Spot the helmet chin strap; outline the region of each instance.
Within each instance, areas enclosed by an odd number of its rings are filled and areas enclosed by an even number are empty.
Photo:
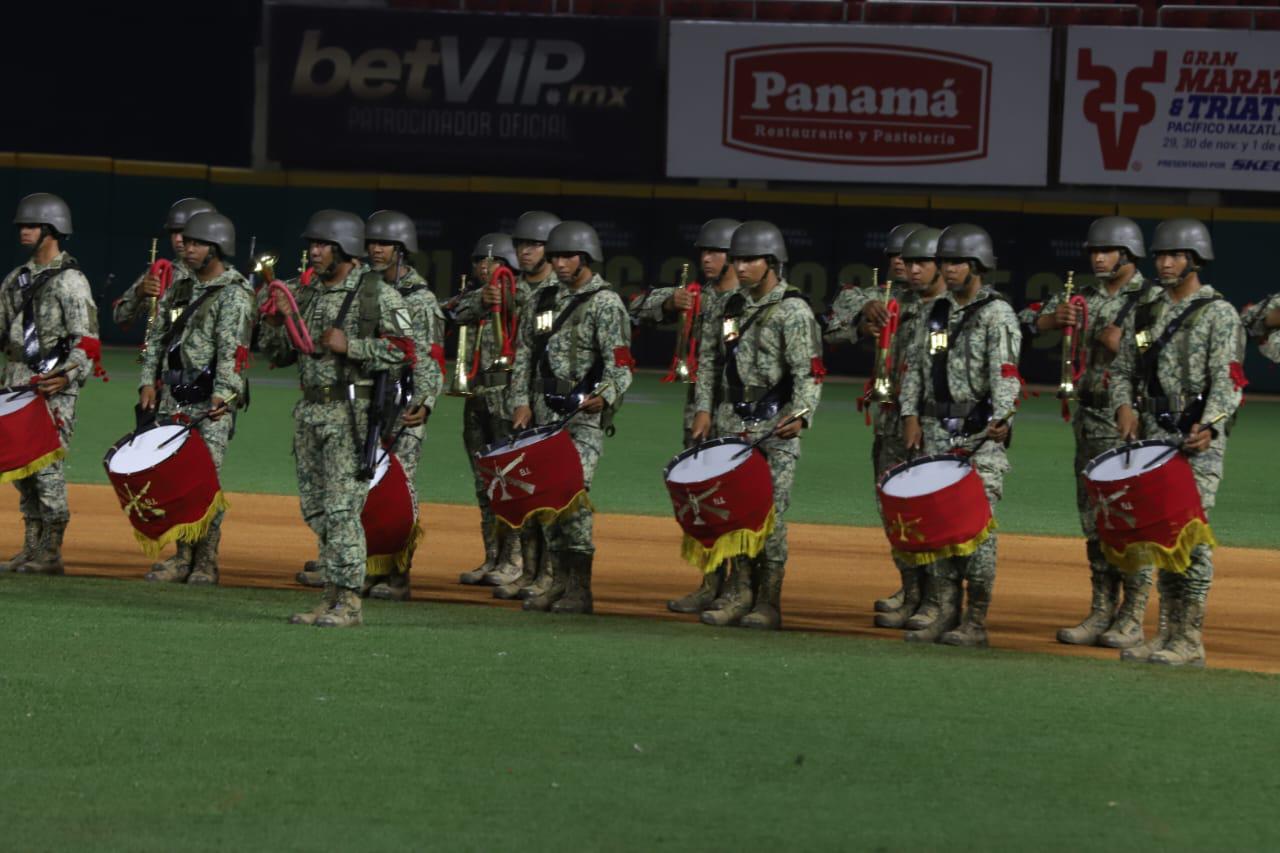
[[[1183,271],[1174,277],[1170,278],[1161,277],[1160,282],[1163,287],[1170,288],[1181,286],[1190,275],[1199,271],[1200,267],[1190,255],[1187,260],[1187,264]]]

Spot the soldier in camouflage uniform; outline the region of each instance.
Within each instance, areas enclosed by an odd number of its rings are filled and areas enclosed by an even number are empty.
[[[208,211],[188,218],[183,232],[184,278],[174,283],[159,300],[157,319],[147,335],[139,386],[139,407],[163,418],[179,414],[194,418],[210,415],[196,426],[219,472],[234,428],[234,409],[244,405],[246,381],[240,372],[248,365],[248,347],[255,314],[253,290],[243,276],[228,264],[236,251],[234,226],[226,217]],[[223,512],[217,512],[205,536],[194,545],[179,540],[174,556],[152,567],[145,579],[155,582],[185,582],[192,585],[215,585],[219,578],[218,556]]]
[[[450,311],[451,319],[460,326],[470,327],[467,350],[458,352],[457,359],[469,375],[472,394],[464,400],[463,433],[464,445],[473,474],[485,548],[485,561],[479,566],[460,575],[460,582],[467,585],[486,584],[499,587],[516,581],[522,570],[520,532],[496,525],[476,455],[488,445],[509,437],[511,421],[510,393],[511,359],[503,354],[503,349],[513,350],[516,341],[506,341],[501,317],[492,309],[501,304],[501,291],[496,281],[490,289],[489,283],[498,268],[506,268],[514,274],[521,268],[511,237],[504,233],[494,232],[481,236],[472,251],[472,277],[474,285],[459,294]],[[507,309],[517,318],[530,293],[530,284],[518,277],[514,304]]]
[[[1151,245],[1162,290],[1160,297],[1128,318],[1122,346],[1111,370],[1111,400],[1116,409],[1117,429],[1126,438],[1166,439],[1178,442],[1188,455],[1205,513],[1213,508],[1223,472],[1223,462],[1230,423],[1242,399],[1245,334],[1237,311],[1211,287],[1201,282],[1198,272],[1215,257],[1205,224],[1193,219],[1170,219],[1157,225]],[[1159,570],[1160,628],[1157,637],[1121,652],[1122,659],[1172,665],[1204,665],[1202,634],[1205,604],[1213,576],[1212,545],[1195,545],[1185,573]]]
[[[305,324],[317,350],[313,356],[299,355],[282,328],[292,309],[281,293],[275,297],[275,315],[266,318],[261,338],[262,347],[275,365],[298,364],[303,397],[294,408],[294,445],[303,518],[318,536],[321,569],[327,577],[321,601],[313,610],[295,614],[290,618],[291,623],[345,628],[363,623],[361,593],[365,576],[367,552],[361,514],[370,484],[359,476],[375,371],[398,371],[413,362],[412,318],[403,300],[392,286],[376,277],[363,278],[367,269],[358,261],[364,249],[364,221],[346,211],[322,210],[313,215],[301,237],[310,241],[309,260],[319,279],[295,294],[299,307],[298,320]]]
[[[718,304],[739,288],[736,275],[727,255],[733,233],[741,223],[736,219],[716,218],[705,222],[700,229],[694,248],[699,251],[700,279],[700,312],[693,320],[689,335],[692,342],[701,342],[704,318],[711,315]],[[655,326],[670,322],[683,322],[683,313],[693,307],[693,298],[686,287],[657,287],[649,290],[636,298],[630,308],[633,326]],[[727,570],[723,565],[704,575],[698,589],[678,599],[667,601],[668,610],[680,613],[701,613],[722,593]],[[696,374],[690,378],[683,419],[683,447],[688,448],[694,444],[690,434],[696,409]]]
[[[719,302],[703,323],[693,434],[695,442],[718,436],[740,436],[749,442],[764,439],[760,447],[770,466],[776,524],[758,556],[734,558],[723,594],[700,616],[703,623],[715,626],[739,625],[759,629],[779,629],[782,621],[781,596],[788,550],[785,520],[800,450],[800,430],[811,425],[818,406],[824,369],[821,357],[821,336],[815,317],[803,295],[785,282],[787,251],[781,231],[770,222],[748,221],[734,230],[729,251],[741,289]]]
[[[1146,282],[1135,264],[1146,255],[1140,227],[1128,218],[1109,216],[1092,222],[1085,243],[1096,282],[1083,285],[1077,293],[1086,300],[1087,322],[1083,341],[1084,373],[1074,381],[1078,403],[1072,419],[1075,447],[1076,498],[1091,576],[1091,611],[1080,624],[1057,631],[1059,643],[1127,648],[1143,641],[1142,623],[1153,575],[1150,566],[1134,572],[1122,572],[1107,561],[1096,532],[1095,513],[1085,487],[1084,469],[1093,458],[1124,443],[1115,427],[1106,374],[1120,348],[1123,327],[1130,313],[1159,297],[1159,290]],[[1030,305],[1019,314],[1026,337],[1033,338],[1050,331],[1079,326],[1080,311],[1058,292],[1042,305]]]
[[[215,207],[208,201],[193,197],[188,197],[175,202],[168,211],[163,229],[168,233],[174,257],[172,282],[176,283],[190,277],[183,260],[183,231],[190,218],[199,213],[217,213]],[[124,293],[112,303],[113,321],[122,328],[127,328],[136,320],[143,317],[147,312],[150,300],[159,298],[161,287],[159,279],[155,278],[148,269],[142,273]]]
[[[906,358],[907,368],[899,397],[906,451],[922,448],[929,454],[968,450],[993,509],[1002,495],[1004,473],[1008,472],[1007,444],[1020,389],[1017,365],[1021,338],[1015,313],[1001,295],[981,281],[983,274],[997,267],[990,235],[977,225],[956,224],[942,231],[936,247],[948,293],[933,302],[926,319],[928,334],[918,337]],[[908,641],[983,647],[987,645],[986,618],[996,575],[997,538],[993,529],[971,554],[939,559],[927,566],[926,599],[919,611],[906,622]],[[960,618],[961,580],[967,585],[968,604]],[[944,369],[933,371],[934,360],[944,359]]]
[[[1274,362],[1280,362],[1280,336],[1273,333],[1280,328],[1280,294],[1275,294],[1265,298],[1262,302],[1248,306],[1241,311],[1241,318],[1248,336],[1256,342],[1262,355]]]
[[[18,228],[20,246],[31,251],[30,260],[6,276],[0,286],[0,326],[7,362],[0,383],[4,386],[34,384],[46,401],[58,428],[63,447],[69,447],[76,423],[76,407],[81,389],[93,371],[100,348],[96,335],[96,309],[88,283],[75,259],[60,247],[73,232],[69,207],[59,196],[37,192],[20,200],[13,222]],[[61,548],[69,517],[63,462],[59,460],[14,483],[20,494],[20,508],[25,526],[23,547],[12,559],[0,564],[0,570],[28,573],[63,574]]]
[[[544,247],[557,281],[547,283],[532,294],[520,318],[516,357],[511,383],[514,429],[549,424],[578,409],[567,428],[582,462],[585,486],[589,489],[600,458],[604,435],[631,382],[634,363],[630,351],[630,324],[624,303],[594,269],[603,266],[603,253],[597,232],[584,221],[565,221],[553,227]],[[545,528],[545,541],[553,556],[523,602],[525,609],[564,613],[591,613],[593,609],[591,582],[594,551],[591,508],[587,504]],[[524,537],[535,535],[526,525]]]

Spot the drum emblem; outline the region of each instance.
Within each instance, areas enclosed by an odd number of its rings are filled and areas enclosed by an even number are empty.
[[[899,512],[896,519],[890,523],[890,527],[893,532],[893,537],[904,544],[912,541],[923,542],[926,537],[919,531],[919,525],[922,519],[918,517],[910,520],[905,520]]]
[[[1111,495],[1098,494],[1094,503],[1098,515],[1104,526],[1115,529],[1115,525],[1112,520],[1113,515],[1131,528],[1136,527],[1136,518],[1133,514],[1122,511],[1135,508],[1128,502],[1119,503],[1120,499],[1129,494],[1132,486],[1127,486]]]
[[[711,488],[700,494],[686,493],[687,500],[677,509],[676,517],[678,522],[687,514],[692,512],[693,517],[691,523],[695,525],[706,525],[701,515],[704,510],[722,521],[729,519],[730,512],[704,503],[720,489],[721,484],[718,480]],[[720,503],[722,499],[717,498]]]
[[[146,497],[152,484],[149,480],[138,493],[134,494],[128,484],[122,484],[123,493],[117,489],[117,494],[122,504],[127,516],[136,513],[140,522],[146,522],[165,517],[165,510],[159,508],[158,503],[155,499]]]
[[[505,466],[499,469],[496,464],[490,469],[481,469],[492,475],[487,490],[490,500],[494,499],[495,490],[501,489],[500,499],[504,501],[512,500],[508,489],[508,485],[521,489],[527,494],[532,495],[536,488],[530,483],[511,476],[511,472],[523,463],[526,455],[522,453]],[[527,476],[530,469],[521,469],[518,473]]]

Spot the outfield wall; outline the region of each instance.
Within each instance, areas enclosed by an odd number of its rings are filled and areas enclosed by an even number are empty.
[[[1068,269],[1083,271],[1082,239],[1091,218],[1117,213],[1135,218],[1149,235],[1158,220],[1173,216],[1196,216],[1210,223],[1219,259],[1205,276],[1239,307],[1280,287],[1273,279],[1256,280],[1267,243],[1280,221],[1280,210],[1024,201],[1017,198],[695,187],[671,184],[595,183],[541,179],[418,176],[253,170],[69,156],[0,153],[0,196],[14,203],[27,192],[48,191],[62,195],[72,206],[76,232],[68,248],[79,258],[96,291],[106,343],[136,343],[139,331],[120,332],[110,322],[110,302],[143,270],[151,238],[160,236],[165,211],[176,198],[195,194],[209,198],[236,223],[241,254],[255,234],[259,252],[270,250],[281,255],[280,275],[291,275],[303,247],[298,235],[311,211],[326,207],[349,209],[363,216],[386,206],[403,210],[417,221],[423,254],[416,259],[440,297],[454,292],[477,235],[509,227],[520,212],[540,208],[594,223],[606,249],[605,275],[627,297],[649,284],[674,281],[681,263],[693,260],[690,246],[699,223],[714,216],[771,219],[785,230],[792,260],[788,277],[823,310],[843,283],[867,283],[880,260],[886,229],[902,221],[920,221],[941,227],[961,220],[984,225],[995,238],[999,264],[993,282],[1019,307],[1059,289]],[[1032,382],[1057,382],[1058,335],[1048,333],[1026,347],[1023,374]],[[638,331],[634,349],[642,366],[664,366],[672,349],[672,332],[665,330]],[[870,351],[845,349],[827,354],[833,372],[866,375],[870,365]],[[1252,352],[1247,364],[1253,391],[1280,391],[1280,375]],[[9,257],[15,265],[22,259],[15,246]]]

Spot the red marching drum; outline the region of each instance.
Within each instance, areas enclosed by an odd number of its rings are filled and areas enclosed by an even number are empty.
[[[683,530],[682,557],[705,573],[714,571],[724,560],[739,556],[754,557],[759,554],[776,524],[771,473],[764,454],[739,438],[720,438],[700,444],[677,455],[664,469],[664,479],[671,498],[676,520]]]
[[[555,424],[522,431],[509,439],[490,444],[475,455],[496,520],[518,530],[529,518],[550,523],[591,505],[587,493],[581,459],[567,429]]]
[[[33,389],[0,394],[0,483],[24,479],[63,458],[66,452],[46,401]]]
[[[927,565],[943,558],[969,556],[989,537],[996,526],[981,479],[967,458],[948,453],[919,457],[893,467],[883,473],[877,485],[883,523],[894,556],[914,565]]]
[[[383,454],[372,480],[361,516],[366,540],[366,569],[369,575],[378,576],[407,571],[414,550],[422,537],[422,530],[418,524],[414,497],[401,463],[393,453],[388,451]]]

